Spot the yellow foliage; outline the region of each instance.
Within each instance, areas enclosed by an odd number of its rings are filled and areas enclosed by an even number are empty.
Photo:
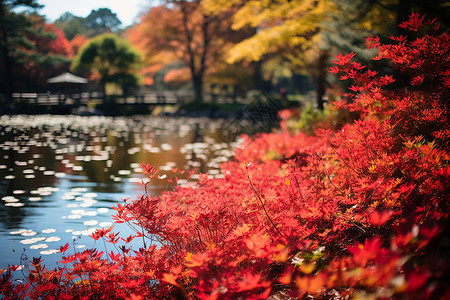
[[[248,26],[256,28],[257,32],[251,37],[235,45],[228,53],[228,57],[227,62],[232,63],[241,60],[258,61],[262,59],[265,55],[273,53],[283,54],[287,57],[292,57],[300,65],[303,60],[305,52],[315,45],[311,42],[313,37],[320,34],[320,24],[326,19],[328,14],[333,11],[335,6],[331,0],[282,0],[280,1],[248,1],[237,11],[234,17],[233,29],[237,30]],[[320,39],[315,39],[316,42],[320,42]]]

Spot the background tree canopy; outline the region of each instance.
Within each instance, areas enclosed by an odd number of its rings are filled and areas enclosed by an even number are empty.
[[[193,89],[197,100],[202,100],[202,92],[244,94],[250,89],[262,90],[275,94],[284,91],[298,99],[315,95],[318,108],[323,108],[327,90],[338,82],[327,73],[333,56],[341,52],[353,51],[369,65],[377,63],[370,59],[373,51],[364,48],[365,38],[369,35],[383,35],[401,30],[397,25],[412,12],[420,11],[432,18],[440,17],[443,27],[448,28],[447,16],[450,8],[446,0],[425,1],[413,0],[288,0],[266,1],[218,0],[167,0],[159,2],[141,13],[140,20],[125,30],[121,30],[121,23],[116,14],[108,8],[99,8],[83,18],[66,12],[52,24],[47,24],[45,18],[37,14],[38,0],[0,0],[0,85],[7,96],[12,92],[28,90],[38,91],[45,88],[45,79],[69,69],[70,60],[75,57],[89,40],[106,33],[114,33],[129,41],[142,55],[142,69],[129,67],[128,78],[114,79],[112,74],[101,73],[98,68],[93,75],[103,87],[106,81],[118,83],[125,89],[137,82],[135,73],[143,74],[145,86],[152,89]],[[29,9],[19,12],[18,7]],[[73,66],[80,64],[74,60]]]
[[[83,46],[78,54],[73,60],[71,68],[76,71],[90,71],[93,79],[96,79],[100,84],[104,93],[106,83],[114,83],[120,85],[125,93],[129,87],[138,85],[139,79],[135,73],[140,68],[141,59],[140,54],[132,47],[130,43],[114,34],[109,33],[98,36],[92,39]]]
[[[67,38],[71,40],[77,35],[82,35],[90,38],[101,34],[114,32],[118,32],[120,28],[121,22],[118,18],[116,13],[114,13],[108,8],[101,8],[97,10],[92,10],[90,14],[85,18],[74,15],[68,12],[65,13],[55,21],[54,25],[62,30]]]
[[[38,90],[42,86],[43,80],[53,72],[58,72],[58,68],[68,63],[67,53],[64,45],[67,45],[67,39],[54,28],[47,26],[44,18],[38,15],[36,11],[40,6],[37,1],[31,0],[0,0],[0,68],[1,72],[0,83],[1,91],[4,92],[6,99],[10,99],[10,94],[16,90]],[[21,12],[16,12],[17,8],[26,9]]]
[[[163,4],[152,8],[141,16],[141,22],[128,30],[128,38],[144,55],[147,66],[157,67],[157,71],[170,66],[171,71],[165,76],[165,80],[174,82],[181,78],[190,80],[197,100],[201,100],[205,80],[217,84],[225,82],[223,75],[231,70],[238,71],[241,75],[226,76],[226,82],[233,84],[243,83],[249,81],[248,71],[244,68],[225,63],[225,53],[236,43],[250,36],[250,32],[245,29],[235,31],[231,27],[231,19],[232,11],[225,10],[212,14],[207,13],[203,8],[201,0],[191,1],[177,0],[175,1],[167,1]],[[178,69],[171,69],[176,65]]]

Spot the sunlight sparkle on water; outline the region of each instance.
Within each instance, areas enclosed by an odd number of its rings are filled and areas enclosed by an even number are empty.
[[[34,247],[27,249],[27,256],[51,255],[59,250],[43,249],[48,243],[53,242],[52,248],[59,248],[59,241],[64,244],[74,237],[86,239],[75,247],[92,247],[87,236],[99,228],[112,226],[111,208],[123,198],[138,195],[143,192],[143,187],[136,184],[146,180],[140,163],[153,165],[161,171],[148,188],[150,193],[156,195],[167,188],[167,178],[173,178],[172,169],[195,169],[204,173],[220,176],[220,163],[226,160],[223,155],[232,156],[229,146],[217,141],[217,132],[221,125],[215,121],[187,118],[135,117],[129,118],[30,115],[26,116],[0,116],[0,169],[0,175],[4,180],[6,188],[0,196],[0,205],[4,205],[4,227],[0,227],[0,237],[7,242],[2,250],[10,255],[0,259],[0,268],[16,263],[22,245],[28,244]],[[195,174],[192,178],[180,177],[178,185],[187,185],[196,180]],[[52,233],[56,236],[45,236]],[[1,235],[1,230],[7,234]]]

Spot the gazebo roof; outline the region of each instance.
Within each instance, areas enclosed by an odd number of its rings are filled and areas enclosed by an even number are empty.
[[[68,72],[65,73],[60,75],[52,78],[47,79],[47,83],[76,83],[83,84],[88,83],[89,80],[85,78],[80,77],[72,74]]]

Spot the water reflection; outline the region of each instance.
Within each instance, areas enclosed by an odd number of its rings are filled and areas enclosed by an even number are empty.
[[[2,241],[0,245],[0,268],[19,263],[23,248],[29,257],[56,253],[60,246],[75,239],[74,247],[79,249],[92,246],[93,241],[87,237],[97,228],[111,226],[112,206],[123,198],[144,193],[142,187],[136,184],[143,178],[140,162],[158,166],[161,175],[173,177],[172,169],[190,169],[220,177],[219,164],[232,155],[230,145],[220,142],[219,131],[224,121],[213,121],[206,119],[149,117],[120,118],[64,116],[1,116],[0,121],[0,234]],[[155,180],[149,192],[156,194],[169,187],[166,180]],[[46,262],[49,267],[59,254]],[[121,231],[130,230],[122,226]],[[185,177],[180,183],[188,181]]]

